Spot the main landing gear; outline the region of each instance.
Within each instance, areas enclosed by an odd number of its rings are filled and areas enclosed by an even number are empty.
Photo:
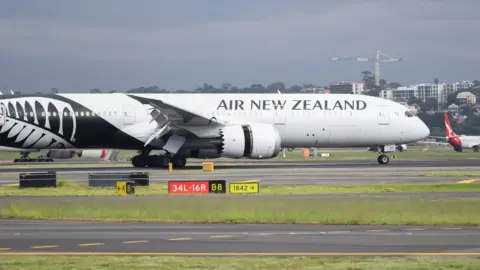
[[[53,159],[50,158],[43,155],[42,155],[35,159],[36,158],[30,158],[29,156],[30,152],[21,152],[21,157],[19,158],[14,159],[13,163],[32,162],[53,162]]]
[[[185,167],[186,163],[186,158],[182,156],[178,156],[169,154],[161,155],[151,155],[147,152],[148,153],[142,153],[133,157],[131,161],[134,167],[145,167],[164,168],[168,168],[168,164],[171,163],[173,168],[181,168]]]

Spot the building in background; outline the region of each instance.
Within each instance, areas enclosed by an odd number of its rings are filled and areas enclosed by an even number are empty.
[[[441,83],[437,84],[431,83],[425,83],[407,86],[402,86],[395,89],[385,89],[380,92],[379,96],[383,98],[393,100],[396,98],[403,98],[407,100],[411,98],[415,97],[424,102],[430,98],[435,98],[438,102],[438,107],[442,108],[445,103],[447,102],[448,96],[456,92],[456,91],[468,89],[474,85],[472,81],[460,81],[462,82],[450,83]]]
[[[471,105],[476,104],[476,97],[473,93],[469,92],[460,92],[456,97],[456,98],[460,104],[461,105]]]
[[[300,92],[305,93],[313,93],[324,94],[328,93],[328,90],[322,87],[318,87],[314,88],[304,88],[300,90]]]
[[[329,88],[329,93],[332,94],[362,94],[364,91],[364,87],[365,83],[363,82],[333,82],[335,83],[330,83]]]

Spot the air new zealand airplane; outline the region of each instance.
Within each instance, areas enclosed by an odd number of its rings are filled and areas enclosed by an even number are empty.
[[[133,149],[139,152],[131,161],[134,167],[166,167],[170,162],[176,168],[185,166],[187,158],[236,158],[267,159],[276,157],[282,148],[337,147],[379,147],[378,163],[386,164],[390,161],[386,153],[395,150],[395,145],[413,142],[426,138],[430,132],[427,126],[402,105],[389,100],[363,95],[333,94],[163,94],[88,93],[84,94],[57,94],[0,96],[0,148],[22,151],[54,150],[58,153],[75,149]],[[161,150],[164,154],[154,156],[151,152]]]

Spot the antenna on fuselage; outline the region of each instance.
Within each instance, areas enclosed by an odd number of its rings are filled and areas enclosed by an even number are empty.
[[[280,94],[281,94],[280,90],[278,89],[277,88],[277,93]]]

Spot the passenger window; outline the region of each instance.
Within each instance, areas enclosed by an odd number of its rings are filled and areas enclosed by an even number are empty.
[[[406,111],[405,114],[405,116],[409,117],[413,117],[415,115],[410,111]]]

